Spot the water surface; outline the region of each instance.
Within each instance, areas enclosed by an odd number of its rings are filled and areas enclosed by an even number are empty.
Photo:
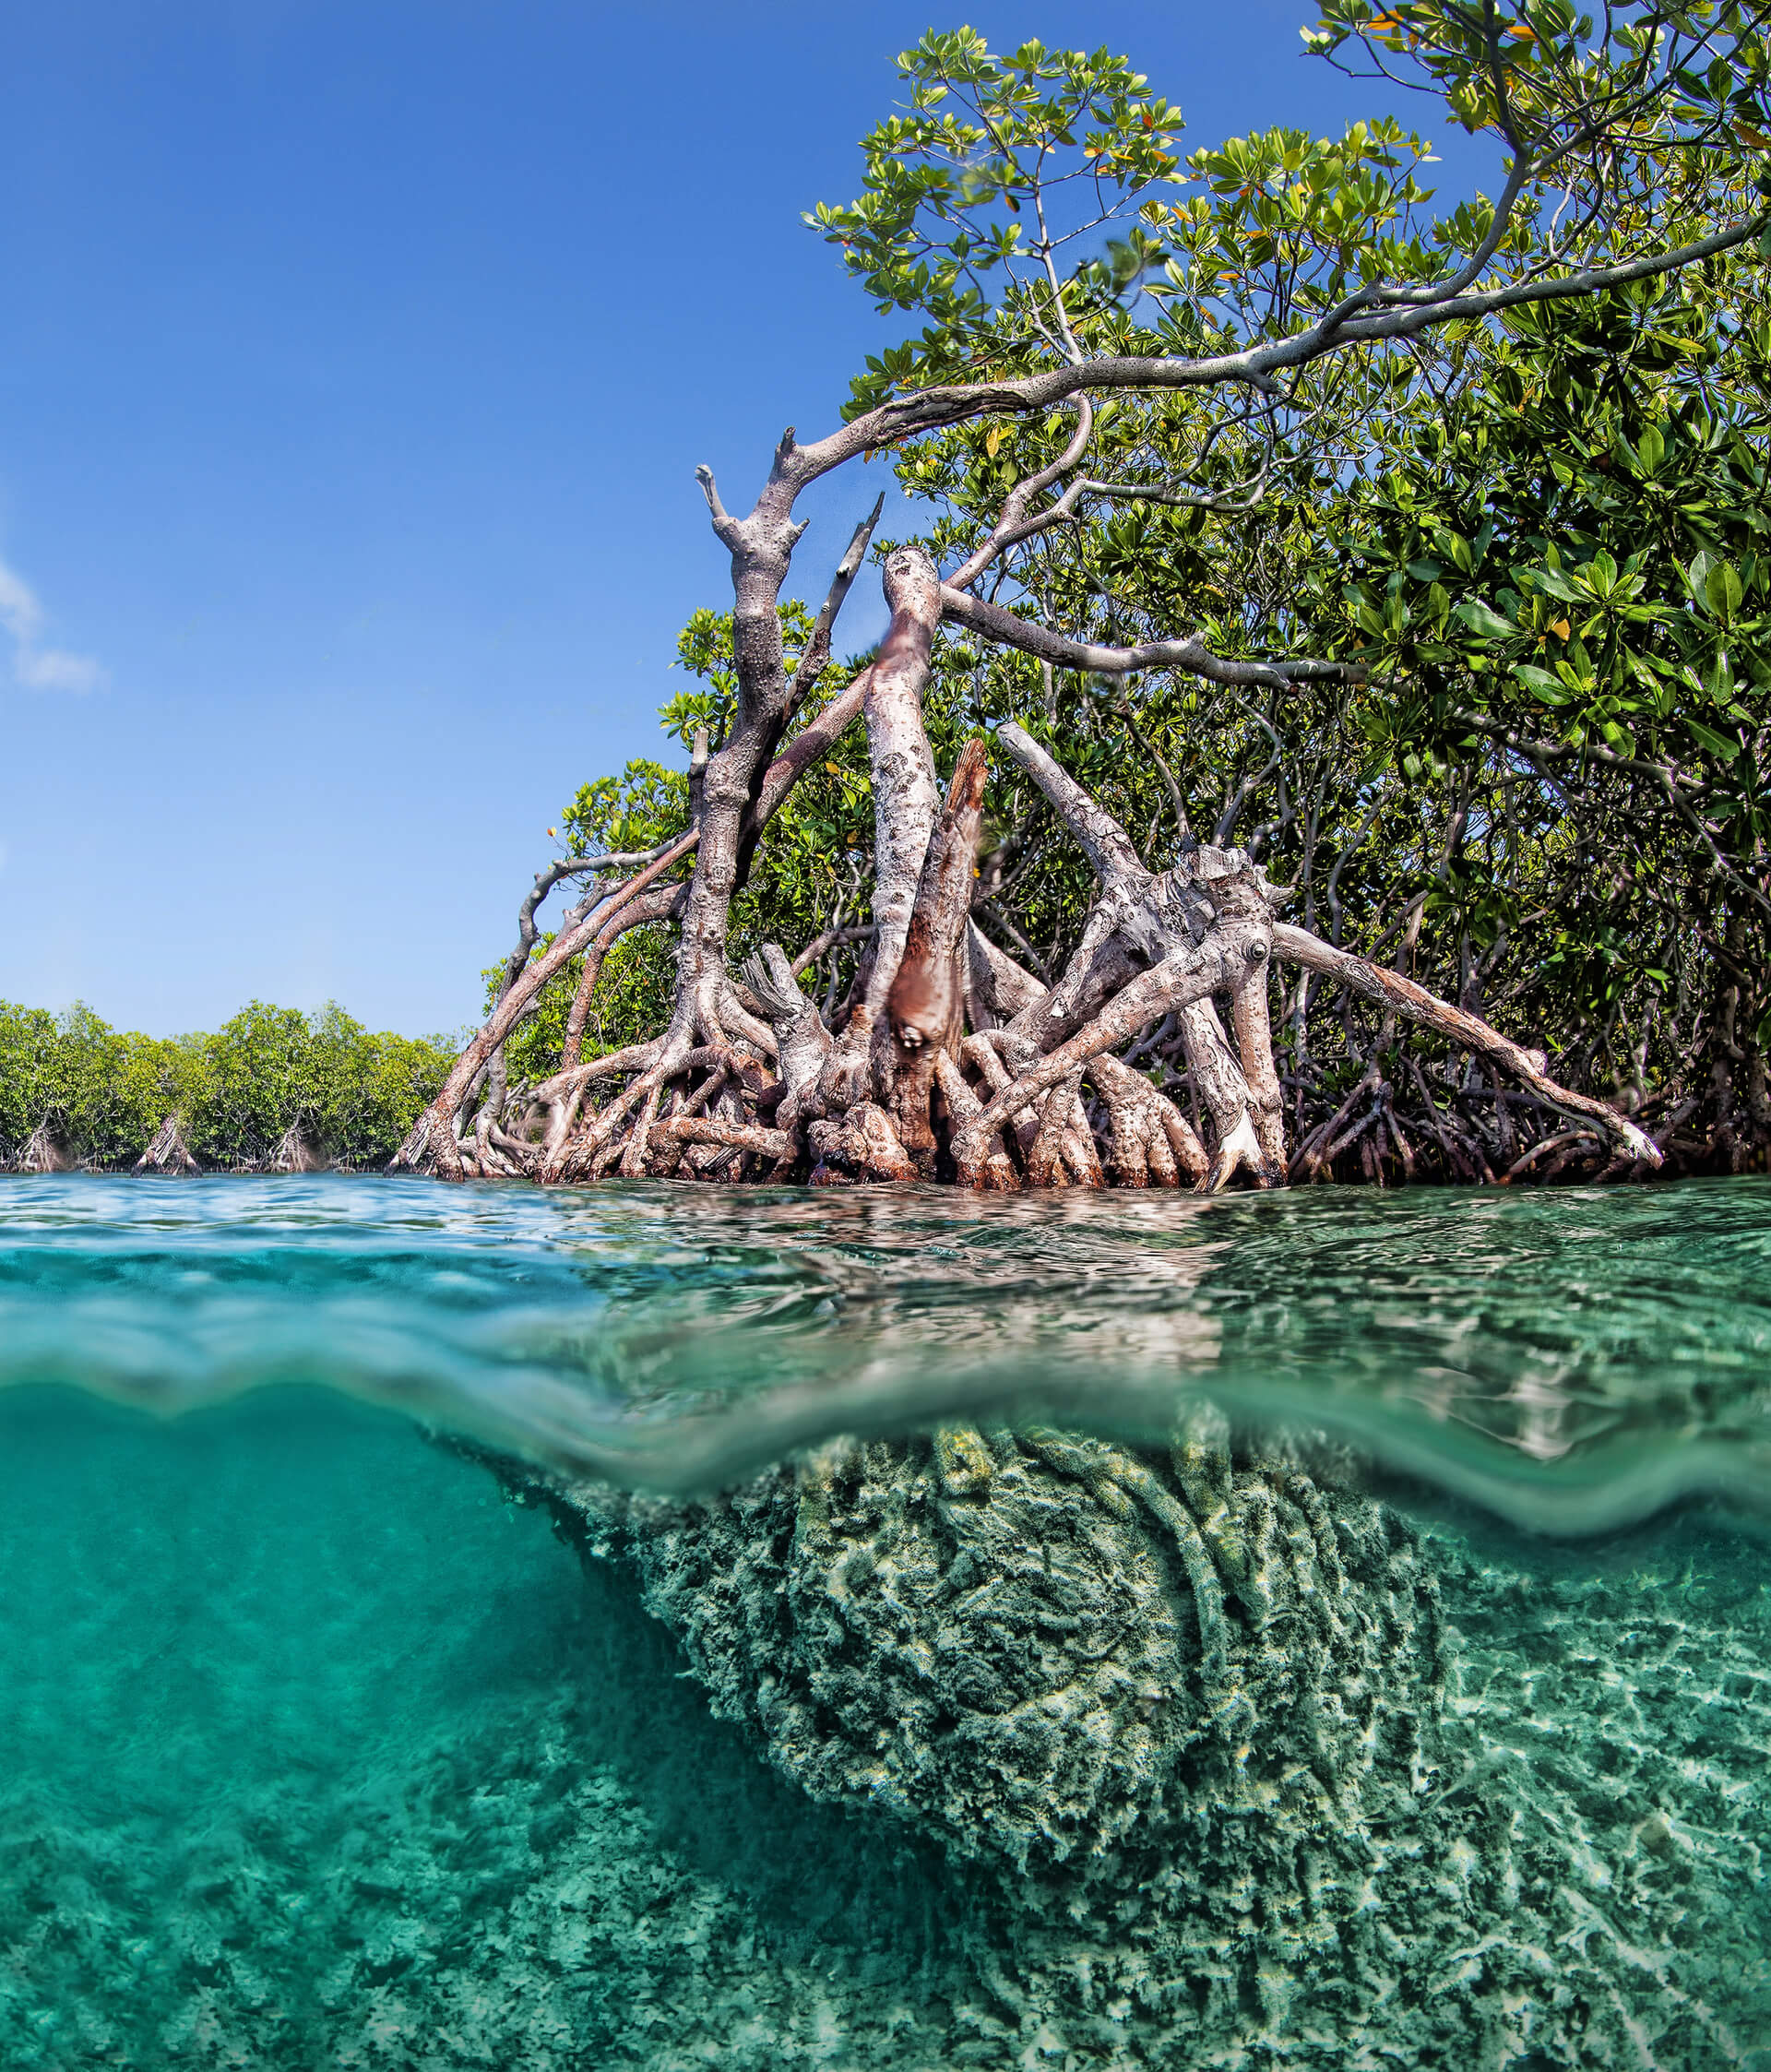
[[[725,1190],[660,1183],[558,1191],[335,1177],[143,1181],[52,1176],[0,1181],[0,1385],[55,1381],[166,1414],[279,1383],[320,1384],[553,1462],[658,1490],[706,1490],[834,1432],[888,1432],[953,1415],[1036,1407],[1105,1432],[1161,1438],[1183,1396],[1209,1393],[1242,1424],[1304,1420],[1343,1432],[1386,1462],[1544,1532],[1607,1530],[1694,1493],[1771,1506],[1771,1181],[1759,1178],[1635,1189],[1313,1191],[1216,1198],[1124,1193],[967,1198],[951,1190]]]

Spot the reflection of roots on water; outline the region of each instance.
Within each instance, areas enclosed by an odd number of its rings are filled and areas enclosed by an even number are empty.
[[[1159,1441],[1181,1389],[1204,1388],[1247,1430],[1277,1421],[1324,1423],[1391,1470],[1443,1486],[1527,1529],[1559,1537],[1625,1527],[1695,1493],[1771,1502],[1771,1459],[1753,1375],[1763,1314],[1751,1281],[1694,1271],[1680,1235],[1689,1227],[1724,1260],[1740,1243],[1745,1198],[1467,1203],[1444,1194],[1372,1213],[1371,1203],[1268,1196],[1213,1203],[1148,1194],[1007,1196],[862,1189],[814,1197],[683,1186],[610,1208],[587,1198],[577,1210],[593,1243],[619,1214],[619,1232],[713,1272],[640,1276],[611,1289],[582,1347],[561,1357],[598,1384],[553,1423],[583,1444],[541,1453],[568,1470],[681,1493],[720,1487],[832,1434],[901,1431],[951,1418],[1024,1420],[1036,1406],[1050,1421]],[[1576,1314],[1546,1307],[1533,1295],[1571,1244],[1590,1261],[1622,1216],[1654,1299],[1625,1270],[1589,1276]],[[536,1455],[537,1441],[512,1425],[473,1425],[489,1441]],[[502,1402],[521,1384],[507,1369],[498,1376]]]
[[[817,1798],[885,1812],[934,1839],[995,1897],[965,2035],[1018,2051],[1049,2035],[1093,2064],[1178,2064],[1168,2053],[1280,2048],[1291,2063],[1432,2062],[1432,2051],[1610,2066],[1646,2040],[1654,2065],[1730,2065],[1744,1999],[1771,2032],[1771,1978],[1751,1909],[1765,1822],[1766,1637],[1699,1632],[1587,1573],[1551,1585],[1406,1521],[1350,1486],[1346,1463],[1318,1444],[1234,1458],[1221,1419],[1196,1411],[1164,1457],[1047,1428],[946,1424],[921,1443],[832,1443],[706,1506],[632,1497],[588,1483],[547,1494],[578,1543],[632,1566],[648,1607],[677,1633],[717,1711],[746,1722],[773,1765]]]

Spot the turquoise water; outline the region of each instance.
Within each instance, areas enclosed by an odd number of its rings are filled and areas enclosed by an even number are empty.
[[[1703,1999],[1691,2063],[1771,2065],[1766,1792],[1771,1758],[1771,1185],[1750,1181],[1615,1192],[955,1202],[948,1195],[719,1193],[659,1186],[557,1192],[314,1178],[170,1183],[45,1177],[0,1184],[0,2066],[501,2067],[922,2065],[991,1970],[997,1899],[974,1870],[887,1817],[814,1804],[719,1719],[623,1572],[579,1554],[453,1435],[667,1493],[710,1490],[833,1434],[1033,1414],[1128,1441],[1158,1437],[1201,1394],[1250,1432],[1319,1426],[1355,1445],[1440,1561],[1446,1616],[1469,1642],[1460,1703],[1505,1725],[1535,1778],[1532,1819],[1570,1822],[1570,1858],[1609,1865],[1587,1888],[1623,1949],[1625,1867],[1700,1876],[1689,1935],[1729,1951],[1698,1991],[1664,1957],[1618,1959],[1618,2035],[1646,2033],[1630,1994]],[[975,2064],[1190,2063],[1143,2042],[1117,2059],[1000,2012],[966,2029]],[[1234,2062],[1361,2065],[1361,2038],[1320,2026]],[[1583,1711],[1619,1722],[1575,1762],[1564,1721]]]

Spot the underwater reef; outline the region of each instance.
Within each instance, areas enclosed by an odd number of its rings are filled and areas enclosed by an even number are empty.
[[[962,1936],[968,1981],[881,2057],[859,2018],[829,2064],[1504,2068],[1771,2066],[1771,1918],[1763,1853],[1771,1834],[1771,1618],[1752,1562],[1720,1585],[1627,1568],[1627,1552],[1544,1548],[1527,1563],[1367,1494],[1352,1459],[1321,1444],[1274,1444],[1250,1458],[1202,1411],[1164,1457],[1035,1427],[828,1447],[706,1504],[659,1500],[497,1464],[508,1487],[541,1499],[588,1561],[626,1570],[719,1716],[739,1722],[774,1770],[818,1800],[937,1846],[979,1899]]]

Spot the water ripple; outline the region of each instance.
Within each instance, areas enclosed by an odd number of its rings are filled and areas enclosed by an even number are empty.
[[[1150,1193],[965,1198],[947,1190],[728,1191],[658,1183],[559,1191],[326,1177],[150,1182],[48,1175],[0,1180],[0,1386],[58,1383],[171,1415],[272,1384],[324,1384],[576,1471],[672,1491],[708,1488],[836,1432],[886,1433],[948,1419],[1053,1414],[1118,1436],[1159,1440],[1183,1399],[1207,1394],[1242,1425],[1307,1423],[1343,1434],[1381,1459],[1537,1529],[1575,1534],[1609,1529],[1692,1493],[1720,1493],[1771,1513],[1771,1181],[1747,1180],[1609,1191],[1318,1190],[1206,1201]]]

